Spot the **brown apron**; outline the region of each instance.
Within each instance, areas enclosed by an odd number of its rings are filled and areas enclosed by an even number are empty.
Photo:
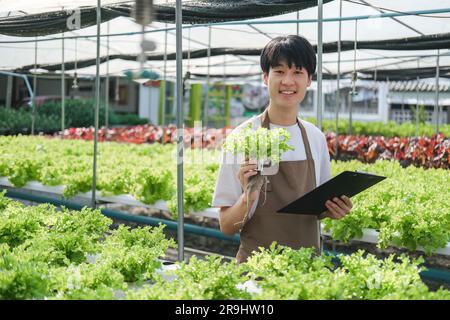
[[[316,215],[302,215],[277,213],[278,210],[316,187],[315,169],[310,147],[304,126],[297,118],[297,123],[300,128],[306,153],[306,160],[290,161],[280,161],[278,174],[268,176],[266,197],[265,202],[262,189],[256,209],[253,215],[244,225],[240,233],[240,239],[241,243],[236,258],[238,263],[245,262],[252,252],[260,247],[268,248],[273,241],[297,250],[302,247],[315,247],[317,253],[321,253],[320,223]],[[261,116],[262,127],[269,129],[269,120],[267,109]]]

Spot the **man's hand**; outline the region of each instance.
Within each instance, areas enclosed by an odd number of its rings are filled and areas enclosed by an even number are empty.
[[[324,218],[339,219],[343,218],[345,215],[349,213],[353,206],[351,200],[347,196],[343,195],[340,199],[336,197],[331,200],[328,200],[325,204],[328,210],[324,212],[324,213],[320,216]]]
[[[241,165],[240,169],[237,175],[238,180],[239,179],[241,186],[244,191],[242,198],[243,202],[246,203],[246,193],[245,191],[250,177],[255,175],[258,173],[257,170],[257,166],[256,161],[252,160],[248,161],[244,161]],[[254,191],[250,196],[250,199],[249,199],[251,203],[256,200],[256,198],[260,190],[256,190],[258,191]]]

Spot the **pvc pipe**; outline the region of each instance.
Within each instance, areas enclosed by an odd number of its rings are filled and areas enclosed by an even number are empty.
[[[183,96],[182,51],[182,7],[181,0],[176,0],[176,66],[177,100],[177,132],[178,140],[177,145],[178,149],[177,160],[177,194],[178,234],[178,261],[184,261],[184,208],[183,161],[183,124],[184,120],[183,113]]]

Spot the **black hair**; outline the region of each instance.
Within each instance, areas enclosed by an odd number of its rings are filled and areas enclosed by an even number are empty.
[[[283,61],[287,63],[290,69],[293,63],[298,68],[305,68],[309,76],[311,76],[315,73],[316,65],[316,55],[313,47],[308,40],[300,36],[294,35],[289,35],[287,36],[281,36],[273,39],[263,48],[260,58],[260,65],[263,72],[267,74],[269,73],[270,67],[276,67]]]

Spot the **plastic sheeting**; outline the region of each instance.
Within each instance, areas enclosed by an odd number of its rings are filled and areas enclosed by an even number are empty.
[[[450,33],[445,34],[441,34],[399,39],[394,39],[383,41],[365,41],[357,42],[357,49],[363,49],[394,50],[413,50],[436,49],[441,49],[450,48]],[[210,56],[228,55],[259,56],[263,48],[210,48]],[[183,50],[183,59],[191,58],[192,59],[207,57],[207,49],[190,50],[190,53]],[[110,60],[118,59],[136,61],[138,57],[137,55],[109,55]],[[323,53],[337,52],[337,43],[325,43],[323,46]],[[60,70],[62,65],[60,64],[46,65],[38,64],[36,67],[50,71]],[[97,59],[82,60],[77,62],[78,67],[82,68],[95,65]],[[341,51],[353,50],[355,42],[345,41],[341,43]],[[164,60],[164,54],[151,54],[146,56],[148,61]],[[75,66],[75,62],[65,62],[65,70],[72,70]],[[15,70],[18,72],[34,69],[34,64]],[[176,53],[167,53],[167,60],[176,60]],[[100,58],[102,63],[107,61],[107,55]]]
[[[374,19],[358,20],[356,63],[353,50],[343,51],[341,55],[341,73],[352,72],[355,66],[357,71],[362,72],[378,69],[393,69],[397,70],[418,68],[435,68],[437,50],[392,50],[395,45],[403,45],[397,39],[401,39],[442,34],[442,40],[450,31],[450,13],[405,15],[396,18],[400,23],[390,18],[377,18],[380,12],[375,8],[359,4],[356,0],[351,2],[343,1],[343,18],[370,15]],[[231,48],[238,49],[261,48],[272,38],[280,35],[295,34],[297,23],[291,21],[297,19],[297,12],[260,19],[266,22],[290,20],[290,23],[225,25],[212,25],[211,48]],[[101,26],[101,56],[106,56],[107,33],[111,34],[108,53],[123,57],[136,56],[140,51],[141,27],[127,17],[118,17],[109,22],[110,26],[109,33],[105,22]],[[34,64],[34,38],[14,37],[0,35],[0,70],[14,70]],[[94,26],[65,33],[65,61],[83,61],[95,58],[96,48],[95,40],[96,30]],[[260,72],[258,56],[230,55],[224,56],[211,56],[211,74],[254,74]],[[404,12],[450,8],[450,2],[446,0],[421,1],[417,0],[369,0],[370,4],[396,12]],[[79,0],[75,2],[67,0],[42,0],[38,2],[31,2],[27,0],[0,0],[0,17],[5,10],[23,10],[27,13],[38,13],[48,9],[47,3],[57,3],[65,6],[70,2],[77,6],[93,4],[95,0]],[[37,40],[51,40],[38,43],[37,61],[38,65],[61,65],[61,34],[50,36],[38,37]],[[200,25],[186,26],[191,29],[183,29],[183,50],[204,50],[208,43],[208,28]],[[125,70],[139,70],[139,61],[119,59],[110,60],[108,70],[104,62],[100,67],[101,75],[121,76]],[[157,43],[157,49],[151,54],[162,56],[164,52],[164,23],[154,22],[146,28],[147,32],[146,37]],[[208,72],[207,58],[193,58],[183,60],[183,69],[192,73],[204,74]],[[317,44],[317,22],[299,23],[299,33],[313,44]],[[338,36],[338,22],[324,22],[323,40],[326,45],[336,43]],[[355,38],[355,20],[342,21],[342,42],[352,44]],[[337,53],[330,52],[323,55],[323,70],[327,73],[337,73]],[[324,4],[324,18],[337,18],[339,11],[339,1],[335,0]],[[164,64],[163,60],[147,60],[145,68],[163,74]],[[314,7],[299,11],[300,21],[317,18],[317,8]],[[361,49],[366,41],[373,43],[378,40],[380,44],[387,43],[390,50]],[[440,67],[450,66],[450,49],[440,49]],[[79,76],[93,77],[96,69],[92,66],[83,67],[79,64],[77,72]],[[175,31],[168,31],[168,54],[175,52]],[[174,60],[168,60],[167,65],[167,77],[174,80],[176,68]],[[102,4],[115,5],[118,1],[102,0]],[[164,4],[165,0],[154,0],[160,4]],[[76,42],[70,36],[80,36]],[[69,76],[75,71],[66,71]],[[401,23],[411,26],[414,30],[407,27]]]
[[[286,0],[197,0],[195,1],[184,1],[182,13],[183,23],[195,24],[242,20],[278,15],[303,9],[316,6],[317,0],[304,0],[302,1]],[[0,34],[15,36],[40,36],[71,31],[68,26],[67,21],[74,14],[74,10],[61,10],[20,16],[13,16],[0,18]],[[130,16],[132,5],[128,4],[102,5],[102,22],[107,21],[120,16]],[[155,14],[154,17],[155,21],[174,23],[175,19],[175,3],[168,3],[167,5],[159,4],[154,5]],[[96,6],[80,8],[80,21],[82,29],[96,24]],[[324,3],[329,2],[333,0],[325,0]]]
[[[421,78],[433,78],[436,73],[436,67],[427,67],[423,68],[415,68],[396,70],[377,70],[376,75],[376,79],[382,81],[387,81],[385,80],[393,81],[416,80],[417,77]],[[439,78],[450,78],[450,66],[439,67]],[[375,79],[375,71],[367,71],[362,74],[369,76],[364,79]]]

